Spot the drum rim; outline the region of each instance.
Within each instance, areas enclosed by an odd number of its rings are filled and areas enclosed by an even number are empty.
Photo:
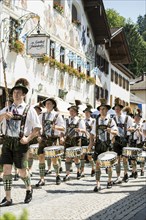
[[[44,151],[47,151],[48,148],[50,152],[51,150],[57,149],[57,150],[64,150],[64,146],[49,146],[44,148]],[[57,147],[55,148],[55,147]],[[53,148],[54,147],[54,148]],[[47,148],[47,149],[46,148]]]
[[[81,149],[80,150],[83,148],[81,147],[77,146],[79,147],[70,147],[66,148],[66,151],[73,150],[71,149],[79,148],[77,150]]]
[[[143,151],[142,150],[141,148],[129,147],[123,147],[123,151],[124,149],[127,150],[132,150],[130,149],[137,151],[135,150],[139,151]]]
[[[113,154],[114,156],[112,159],[104,160],[101,161],[110,161],[117,158],[117,153],[113,151],[107,151],[105,152],[104,152],[98,155],[98,159],[98,160],[102,160],[99,158],[100,155],[107,153]]]

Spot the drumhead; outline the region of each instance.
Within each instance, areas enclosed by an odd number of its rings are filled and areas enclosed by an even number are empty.
[[[75,147],[70,147],[65,150],[67,151],[76,151],[81,150],[81,147],[77,146]]]
[[[123,150],[127,150],[136,151],[141,151],[142,149],[134,147],[124,147]]]
[[[108,152],[101,153],[98,157],[98,159],[102,161],[102,160],[106,161],[107,159],[107,161],[111,160],[116,157],[117,157],[117,153],[110,151],[106,151]]]
[[[146,151],[142,151],[139,155],[138,153],[138,157],[145,157],[146,159]]]
[[[1,143],[0,147],[1,149],[3,145]]]
[[[39,146],[39,144],[33,144],[29,146],[31,147],[29,148],[38,148]]]
[[[45,147],[44,150],[45,151],[58,150],[64,149],[64,146],[51,146],[49,147]]]

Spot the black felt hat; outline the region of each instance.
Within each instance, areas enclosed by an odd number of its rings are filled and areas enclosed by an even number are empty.
[[[16,81],[14,86],[11,90],[11,95],[15,89],[22,89],[23,93],[27,94],[28,93],[28,89],[29,83],[27,80],[28,79],[22,78],[21,78]]]
[[[55,99],[53,98],[46,98],[43,102],[42,100],[42,105],[43,103],[44,107],[47,101],[51,101],[54,105],[53,109],[54,107],[54,109],[57,108],[57,103]]]
[[[97,107],[97,111],[98,109],[99,111],[100,107],[104,106],[107,107],[108,110],[112,108],[111,107],[110,105],[107,105],[107,100],[103,98],[101,99],[100,100],[100,104],[101,102],[100,106]]]
[[[121,106],[121,100],[118,98],[115,99],[115,104],[112,109],[115,109],[116,106],[119,106],[122,110],[123,106],[122,104]]]

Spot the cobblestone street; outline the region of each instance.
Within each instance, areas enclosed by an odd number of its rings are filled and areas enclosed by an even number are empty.
[[[85,172],[86,176],[80,180],[76,180],[76,169],[77,168],[73,167],[74,171],[71,175],[71,180],[65,183],[63,181],[60,186],[55,184],[55,174],[53,173],[46,177],[46,185],[41,188],[35,188],[35,184],[39,181],[38,168],[38,161],[35,159],[33,167],[33,173],[32,182],[34,190],[33,191],[33,201],[29,204],[24,204],[23,202],[25,195],[25,191],[23,183],[21,180],[13,182],[14,186],[12,192],[12,197],[14,205],[6,208],[1,208],[0,212],[1,216],[4,213],[9,211],[14,213],[19,216],[24,208],[27,208],[29,215],[29,220],[35,220],[40,219],[44,220],[53,219],[87,219],[94,220],[92,219],[105,220],[127,220],[132,219],[136,220],[135,215],[146,208],[146,181],[145,177],[141,177],[139,171],[139,177],[136,179],[130,179],[128,183],[123,183],[120,185],[113,186],[111,190],[106,188],[107,180],[107,174],[105,173],[105,169],[102,169],[102,173],[101,184],[102,190],[98,193],[92,192],[95,185],[95,177],[90,176],[91,169],[88,163],[84,164],[86,165]],[[1,182],[0,189],[0,195],[2,199],[4,194],[2,183]],[[113,181],[115,178],[115,167],[114,169],[113,176]],[[61,179],[65,174],[65,172],[61,173]],[[142,220],[146,219],[144,216],[139,219]],[[64,162],[62,162],[63,168],[64,170]]]

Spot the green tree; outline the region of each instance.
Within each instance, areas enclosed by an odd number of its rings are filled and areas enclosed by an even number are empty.
[[[139,32],[141,36],[143,36],[143,38],[146,42],[145,35],[146,34],[143,35],[143,33],[146,32],[146,14],[143,16],[140,15],[140,17],[139,15],[137,19],[138,31]]]
[[[107,9],[106,12],[108,19],[109,24],[111,28],[116,27],[121,27],[125,26],[125,22],[126,20],[123,16],[119,16],[121,15],[113,9]]]

